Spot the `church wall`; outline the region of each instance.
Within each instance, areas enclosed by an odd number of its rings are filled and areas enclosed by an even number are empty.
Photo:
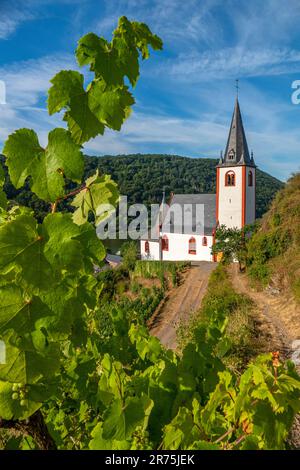
[[[169,251],[162,251],[163,260],[176,261],[213,261],[213,258],[211,254],[211,249],[213,242],[213,236],[206,236],[207,240],[207,246],[202,246],[202,242],[203,236],[198,235],[191,235],[193,236],[196,240],[196,254],[189,254],[189,241],[191,237],[190,234],[184,234],[168,233],[169,247]]]
[[[219,167],[219,208],[218,206],[219,221],[220,225],[225,225],[229,228],[237,227],[241,229],[242,223],[242,174],[243,166],[234,166],[232,167]],[[235,186],[225,186],[225,177],[226,173],[231,170],[235,172]]]

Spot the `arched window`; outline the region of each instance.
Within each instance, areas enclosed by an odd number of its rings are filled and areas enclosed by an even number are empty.
[[[249,171],[248,176],[248,186],[251,187],[253,186],[253,175],[252,171]]]
[[[196,254],[196,239],[193,237],[192,236],[189,240],[189,254]]]
[[[147,240],[145,243],[145,252],[146,254],[150,254],[150,248],[149,243]]]
[[[233,160],[235,157],[235,152],[232,148],[228,154],[228,158],[229,160]]]
[[[225,186],[235,186],[235,173],[232,171],[228,171],[225,175]]]
[[[165,234],[162,239],[162,251],[169,251],[169,241],[167,236]]]
[[[204,236],[202,239],[202,246],[207,246],[207,237]]]

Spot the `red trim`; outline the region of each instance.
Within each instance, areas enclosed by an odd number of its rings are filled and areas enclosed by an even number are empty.
[[[246,216],[246,172],[247,168],[248,167],[244,166],[242,168],[242,218],[241,222],[242,228],[245,226]]]
[[[216,223],[218,223],[219,217],[219,181],[220,179],[219,174],[220,172],[220,168],[217,168],[216,183]]]
[[[225,186],[228,187],[228,186],[233,187],[236,185],[236,175],[234,171],[232,170],[230,170],[226,172],[225,177]],[[227,176],[229,175],[232,175],[233,177],[233,184],[228,184]]]

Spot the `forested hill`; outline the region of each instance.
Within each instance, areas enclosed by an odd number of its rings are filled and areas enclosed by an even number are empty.
[[[128,195],[128,203],[142,203],[149,204],[161,201],[163,188],[165,187],[167,198],[172,191],[176,193],[215,193],[216,175],[216,168],[217,160],[205,158],[190,158],[173,155],[145,154],[134,154],[126,155],[95,157],[86,156],[85,169],[85,177],[90,176],[98,167],[100,172],[110,174],[118,184],[122,195]],[[283,183],[264,172],[257,170],[257,217],[261,217],[267,210],[276,192],[283,187]],[[43,218],[48,208],[46,204],[29,191],[28,185],[18,190],[13,187],[8,178],[4,188],[9,198],[33,208],[39,219]],[[2,156],[1,161],[4,161]]]
[[[173,193],[216,193],[216,170],[217,160],[206,158],[191,158],[174,155],[142,154],[129,155],[94,157],[86,157],[86,171],[89,176],[98,168],[102,172],[111,174],[113,179],[119,184],[121,194],[128,196],[130,203],[141,202],[148,204],[161,201],[163,188],[165,187],[167,198],[173,190]],[[257,217],[261,217],[267,210],[276,192],[283,187],[283,182],[258,169],[257,174]]]

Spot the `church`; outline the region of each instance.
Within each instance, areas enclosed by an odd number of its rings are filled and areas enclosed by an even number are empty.
[[[216,227],[223,225],[229,228],[240,228],[255,221],[256,215],[256,167],[252,152],[250,156],[243,124],[238,97],[236,97],[235,105],[225,152],[221,156],[216,169],[216,194],[172,194],[168,205],[163,198],[157,222],[157,236],[152,238],[148,236],[141,238],[140,243],[141,260],[190,261],[217,261],[211,252],[215,239]],[[191,222],[187,230],[185,223],[184,231],[174,220],[173,214],[175,209],[188,207],[191,212]],[[198,207],[202,208],[202,223],[198,223],[195,216]],[[169,223],[164,223],[167,219]]]

